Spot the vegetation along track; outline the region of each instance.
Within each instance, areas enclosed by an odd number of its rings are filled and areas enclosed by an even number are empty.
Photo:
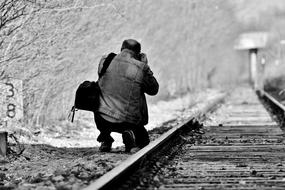
[[[153,157],[147,156],[142,156],[145,162],[140,162],[134,173],[126,173],[129,177],[124,176],[117,185],[117,189],[215,189],[285,189],[285,140],[280,126],[273,120],[260,102],[252,89],[246,88],[239,88],[231,94],[225,103],[214,113],[208,116],[204,127],[205,135],[198,135],[189,130],[184,131],[179,133],[178,138],[173,138],[166,143],[160,146],[159,153],[152,152]],[[98,189],[95,183],[86,189]],[[144,149],[132,157],[133,158],[143,153]],[[115,186],[99,186],[110,188]],[[129,163],[131,158],[124,163]]]

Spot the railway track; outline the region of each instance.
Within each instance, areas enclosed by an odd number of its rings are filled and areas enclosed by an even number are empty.
[[[206,122],[205,130],[205,134],[201,135],[195,134],[191,129],[192,123],[188,121],[165,134],[158,141],[140,151],[118,167],[114,169],[85,189],[159,189],[163,190],[178,189],[285,189],[285,140],[283,132],[279,126],[270,116],[258,99],[254,91],[248,88],[240,88],[230,96],[217,112],[210,117],[217,121],[211,123],[211,121]],[[209,111],[216,103],[221,101],[221,99],[214,101],[203,109],[203,113]],[[194,118],[200,117],[201,114],[197,113],[189,118],[192,122]]]
[[[243,89],[243,94],[236,93],[228,99],[219,114],[224,114],[223,119],[219,125],[206,126],[207,132],[203,137],[200,143],[194,146],[190,144],[183,147],[184,149],[183,154],[179,155],[175,158],[175,168],[180,168],[171,175],[176,177],[172,178],[164,178],[163,183],[158,189],[285,189],[285,149],[283,132],[275,121],[273,121],[265,109],[260,103],[254,92],[250,90]]]

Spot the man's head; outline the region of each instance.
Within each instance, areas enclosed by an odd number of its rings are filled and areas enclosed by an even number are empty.
[[[128,40],[124,40],[122,44],[121,51],[125,49],[128,49],[133,51],[136,55],[140,54],[141,50],[141,44],[137,41],[133,39],[126,39]]]

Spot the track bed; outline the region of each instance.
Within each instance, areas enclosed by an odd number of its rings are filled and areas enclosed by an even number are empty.
[[[272,120],[270,116],[261,104],[253,91],[245,88],[246,89],[240,89],[230,97],[222,107],[212,116],[212,120],[219,120],[219,122],[214,122],[208,121],[205,127],[206,131],[201,140],[194,145],[190,144],[185,145],[181,154],[177,155],[166,168],[175,168],[173,172],[168,169],[161,173],[159,189],[242,189],[285,189],[285,140],[282,131],[276,122]]]

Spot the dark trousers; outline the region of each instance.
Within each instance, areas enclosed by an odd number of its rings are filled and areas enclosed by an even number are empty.
[[[128,123],[122,122],[124,123],[113,123],[106,120],[96,113],[95,115],[94,113],[95,119],[95,121],[98,131],[99,129],[100,133],[97,139],[98,142],[109,142],[111,143],[115,140],[110,136],[111,132],[116,132],[121,133],[125,131],[126,130],[132,130],[135,136],[136,141],[136,145],[141,148],[142,148],[150,143],[148,142],[150,142],[148,133],[143,125],[136,125]]]

